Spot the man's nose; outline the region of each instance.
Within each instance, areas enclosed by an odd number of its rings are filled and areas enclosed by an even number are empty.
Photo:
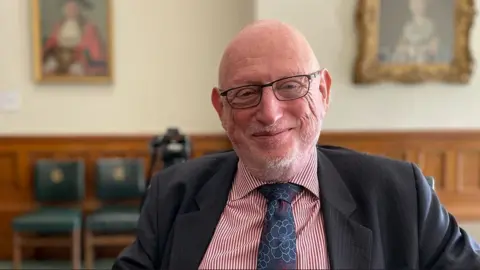
[[[280,101],[275,96],[273,92],[272,87],[267,87],[263,89],[261,102],[258,106],[258,110],[256,115],[256,119],[260,122],[265,125],[269,125],[274,124],[277,120],[281,118],[283,113],[281,108]]]

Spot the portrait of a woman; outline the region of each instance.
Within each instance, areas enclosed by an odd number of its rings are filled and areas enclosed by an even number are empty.
[[[453,5],[447,2],[454,2],[450,0],[445,1],[441,0],[406,0],[400,1],[382,0],[381,16],[379,44],[380,45],[379,56],[381,61],[398,63],[413,64],[423,64],[445,62],[450,61],[453,48],[453,41],[454,37],[453,32],[454,24],[453,13]],[[404,6],[397,9],[398,5]]]

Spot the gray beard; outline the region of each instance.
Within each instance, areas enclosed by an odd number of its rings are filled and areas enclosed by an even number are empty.
[[[248,171],[251,174],[257,179],[263,182],[268,183],[276,183],[287,182],[291,180],[296,174],[300,173],[309,158],[311,154],[308,150],[304,153],[295,153],[288,157],[280,159],[280,158],[275,159],[265,160],[259,163],[250,162],[241,158],[240,158],[245,167]],[[239,153],[235,146],[234,147],[235,151]],[[299,168],[295,168],[296,165]],[[303,164],[299,166],[298,164]]]

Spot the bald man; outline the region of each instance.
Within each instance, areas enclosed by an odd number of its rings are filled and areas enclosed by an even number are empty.
[[[417,166],[411,163],[369,155],[337,147],[317,146],[323,120],[329,107],[331,80],[328,71],[320,66],[306,39],[296,29],[277,21],[267,20],[253,23],[242,30],[227,47],[220,64],[218,86],[211,91],[212,103],[235,151],[210,155],[170,167],[155,175],[140,217],[136,241],[120,254],[112,269],[132,270],[141,269],[436,269],[480,269],[480,247],[457,224],[454,218],[442,206]]]

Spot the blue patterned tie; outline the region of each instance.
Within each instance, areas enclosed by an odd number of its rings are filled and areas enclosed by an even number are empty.
[[[281,184],[273,184],[261,186],[259,190],[267,200],[267,209],[262,233],[260,243],[257,264],[257,269],[296,269],[296,233],[294,220],[291,203],[294,198],[302,189],[302,187],[288,183]]]

